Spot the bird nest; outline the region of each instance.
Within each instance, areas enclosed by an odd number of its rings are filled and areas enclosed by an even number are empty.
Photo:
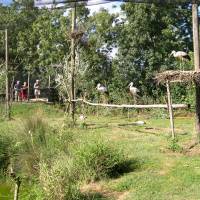
[[[200,72],[194,71],[164,71],[166,72],[159,73],[155,76],[155,80],[160,84],[160,83],[164,83],[168,81],[171,82],[193,82],[193,81],[199,84],[200,84]]]

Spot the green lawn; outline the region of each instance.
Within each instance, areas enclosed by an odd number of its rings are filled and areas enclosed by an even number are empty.
[[[166,113],[161,119],[153,113],[144,112],[139,114],[131,113],[129,119],[119,111],[118,115],[101,116],[89,115],[86,122],[88,126],[87,129],[82,129],[78,126],[74,131],[79,133],[79,137],[94,137],[97,135],[102,137],[119,147],[123,149],[132,164],[132,169],[127,173],[116,178],[104,180],[94,184],[88,184],[87,190],[96,193],[100,193],[100,197],[92,198],[95,199],[142,200],[200,200],[200,194],[199,186],[200,182],[200,156],[197,155],[191,156],[169,150],[170,138],[169,119],[165,119]],[[10,122],[0,122],[0,131],[7,132],[9,129],[13,131],[21,122],[22,119],[29,114],[34,114],[38,109],[42,111],[46,120],[54,126],[63,124],[63,114],[57,106],[28,105],[16,105],[13,112],[14,116]],[[180,146],[191,140],[193,136],[194,126],[194,119],[191,114],[187,117],[176,117],[175,122],[175,130],[178,136],[178,143]],[[130,124],[137,120],[143,120],[147,123],[143,126],[137,126]],[[0,195],[2,195],[1,190]]]

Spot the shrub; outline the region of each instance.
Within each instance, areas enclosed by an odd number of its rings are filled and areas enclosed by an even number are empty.
[[[46,123],[44,121],[41,114],[37,114],[35,115],[27,118],[23,123],[22,129],[18,130],[17,137],[17,141],[15,147],[16,147],[16,151],[17,157],[15,157],[15,165],[18,166],[19,170],[23,172],[26,176],[34,175],[38,174],[39,164],[38,164],[42,155],[43,155],[43,151],[46,147],[46,136],[50,129]]]
[[[178,144],[176,139],[174,139],[170,141],[168,149],[172,150],[174,152],[182,152],[183,148]]]
[[[120,174],[123,170],[124,164],[126,161],[124,154],[119,150],[114,147],[107,142],[102,141],[104,140],[100,140],[94,141],[96,140],[85,143],[76,148],[74,155],[76,165],[81,176],[82,181],[83,180],[90,181],[97,180],[102,178],[116,176]]]
[[[79,192],[77,184],[78,183],[77,178],[77,174],[74,167],[73,162],[69,157],[68,157],[64,155],[64,156],[57,157],[56,159],[52,160],[52,162],[47,164],[48,163],[41,162],[40,165],[40,182],[44,191],[45,195],[48,200],[56,200],[54,199],[61,200],[72,200],[79,199]]]
[[[1,172],[7,169],[7,167],[10,161],[11,151],[11,139],[9,137],[2,135],[0,135],[0,170]]]

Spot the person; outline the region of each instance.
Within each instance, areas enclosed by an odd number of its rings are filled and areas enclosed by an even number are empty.
[[[28,90],[27,82],[24,82],[23,86],[22,84],[21,93],[22,101],[26,101],[27,100],[27,96]]]
[[[15,99],[16,103],[18,101],[20,101],[20,91],[21,93],[20,80],[19,82],[18,80],[14,86],[14,91]]]
[[[39,98],[40,94],[40,89],[39,80],[36,80],[35,84],[34,82],[34,94],[36,99]]]

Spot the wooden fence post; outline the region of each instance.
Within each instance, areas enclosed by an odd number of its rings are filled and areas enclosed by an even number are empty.
[[[167,90],[168,106],[170,121],[171,131],[172,135],[172,139],[175,139],[174,123],[174,118],[172,105],[172,101],[170,91],[169,81],[167,80],[166,84]]]

